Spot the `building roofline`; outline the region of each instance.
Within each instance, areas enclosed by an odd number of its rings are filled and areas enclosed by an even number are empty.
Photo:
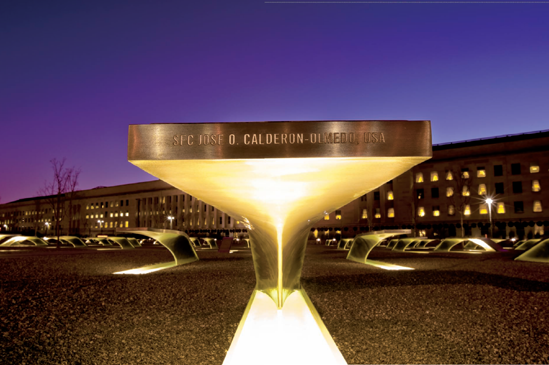
[[[484,145],[488,144],[501,143],[524,140],[545,137],[549,137],[549,129],[547,130],[535,131],[515,134],[501,135],[490,137],[481,138],[435,144],[433,144],[433,151],[449,149],[472,146]]]
[[[113,188],[131,185],[150,183],[161,181],[162,180],[156,179],[158,180],[154,180],[138,182],[133,183],[123,184],[108,186],[100,186],[88,189],[84,189],[75,191],[74,193],[76,193],[84,191],[89,191],[108,188]],[[21,203],[36,200],[40,200],[50,198],[57,195],[53,195],[49,196],[37,196],[26,198],[24,198],[13,201],[0,204],[1,205],[11,204],[16,203]],[[62,197],[66,194],[61,194]]]

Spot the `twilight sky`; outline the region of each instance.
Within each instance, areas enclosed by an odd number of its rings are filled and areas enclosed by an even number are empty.
[[[437,143],[549,129],[549,4],[450,4],[342,4],[275,4],[257,0],[143,1],[139,0],[93,1],[12,1],[0,2],[0,132],[1,138],[0,204],[36,195],[51,174],[50,159],[66,157],[68,166],[81,167],[80,190],[155,179],[127,162],[127,132],[129,124],[287,120],[402,119],[432,121],[433,143]]]

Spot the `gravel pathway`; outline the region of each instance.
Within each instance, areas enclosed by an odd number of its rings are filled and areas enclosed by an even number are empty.
[[[199,251],[200,262],[143,275],[113,275],[114,272],[172,260],[168,251],[161,248],[142,248],[134,250],[53,249],[0,250],[0,364],[221,364],[255,285],[253,265],[249,249],[226,255],[206,250]],[[322,246],[309,246],[303,270],[302,283],[344,356],[350,364],[373,363],[464,363],[549,363],[549,265],[512,261],[513,254],[446,254],[426,255],[407,253],[393,253],[381,248],[373,250],[369,258],[417,269],[413,271],[388,271],[347,261],[345,252]]]

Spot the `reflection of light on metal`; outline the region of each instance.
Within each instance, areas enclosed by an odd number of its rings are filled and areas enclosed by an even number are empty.
[[[322,212],[330,212],[401,174],[427,157],[384,157],[288,158],[206,160],[130,160],[135,164],[151,174],[223,211],[236,220],[253,222],[254,230],[249,231],[256,244],[251,244],[252,251],[261,249],[261,254],[254,255],[254,266],[257,271],[257,288],[267,294],[280,306],[289,294],[300,287],[299,282],[302,267],[307,235],[313,223],[323,218]],[[364,171],[376,171],[376,174],[364,174]],[[326,171],[330,171],[330,179],[326,179]]]
[[[516,238],[511,238],[511,241],[514,242],[516,241]]]
[[[120,249],[118,248],[97,248],[98,252],[100,249],[101,251],[106,250],[115,250],[120,251]]]
[[[364,263],[366,264],[386,270],[398,271],[399,270],[414,270],[413,268],[396,265],[379,261],[372,260],[366,259]]]
[[[484,248],[487,251],[494,252],[496,251],[485,242],[479,239],[473,238],[472,238],[468,240]]]
[[[167,263],[162,263],[158,264],[150,265],[134,269],[123,271],[113,273],[115,274],[146,274],[152,272],[161,270],[177,266],[176,262],[165,262]]]
[[[304,291],[300,290],[292,293],[286,300],[284,307],[278,310],[276,305],[267,294],[259,291],[254,291],[223,363],[224,365],[239,364],[346,364],[346,363],[317,312]]]
[[[240,251],[241,250],[230,250],[229,253],[232,253]]]

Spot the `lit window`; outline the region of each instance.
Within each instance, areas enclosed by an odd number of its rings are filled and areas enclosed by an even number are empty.
[[[540,185],[539,180],[533,180],[532,183],[532,192],[540,192],[541,188]]]
[[[99,218],[97,213],[95,216],[96,219]]]
[[[110,224],[110,228],[113,228],[113,223],[111,220]]]
[[[468,179],[469,177],[469,172],[468,168],[463,168],[462,171],[462,178],[464,179]]]
[[[450,181],[453,180],[453,176],[452,171],[447,171],[446,174],[446,180]]]
[[[468,215],[467,216],[471,214],[471,210],[469,205],[465,205],[464,211],[464,215]]]
[[[417,174],[416,172],[416,177],[415,181],[416,183],[420,183],[424,182],[423,175],[423,173],[419,172]]]
[[[341,220],[341,210],[336,210],[335,215],[335,219],[337,220]]]
[[[434,171],[433,170],[430,174],[431,178],[431,181],[434,182],[439,180],[438,176],[438,172]]]
[[[433,216],[437,217],[440,216],[440,210],[439,206],[433,206]]]
[[[375,216],[373,216],[377,219],[380,219],[381,218],[380,209],[381,208],[376,208]]]
[[[424,207],[418,207],[418,216],[423,217],[425,216],[425,212]]]
[[[129,221],[125,221],[125,227],[128,228],[129,226]]]
[[[111,211],[110,215],[111,219],[113,217],[113,213]]]
[[[362,219],[367,219],[367,209],[363,209],[362,212]]]
[[[328,214],[324,216],[324,220],[326,220],[326,221],[330,219]]]
[[[446,192],[446,196],[448,197],[452,197],[454,194],[454,188],[452,187],[447,187]]]
[[[387,214],[388,217],[390,218],[394,218],[395,214],[394,213],[394,208],[389,208]]]
[[[485,215],[488,214],[488,205],[485,203],[481,203],[479,207],[479,212],[481,215]]]
[[[394,200],[394,198],[393,191],[388,191],[387,194],[387,200]]]
[[[466,186],[463,186],[462,193],[463,196],[469,196],[470,194],[468,186],[464,185]]]
[[[89,215],[86,215],[86,219],[89,219]]]
[[[500,214],[504,214],[505,212],[505,206],[503,202],[498,202],[497,205],[497,213]]]
[[[129,216],[129,212],[127,210],[125,216]]]
[[[530,168],[530,173],[539,173],[540,169],[538,163],[531,163]]]
[[[484,167],[478,167],[477,170],[477,178],[482,178],[486,177],[486,171]]]
[[[454,205],[449,205],[448,208],[448,215],[452,216],[455,215],[455,209]]]
[[[479,184],[478,190],[478,194],[481,195],[486,195],[486,185],[484,184]]]
[[[103,214],[100,214],[100,218],[103,218]]]
[[[87,211],[89,209],[89,205],[87,205],[86,208]]]
[[[542,212],[542,208],[541,201],[537,200],[535,202],[534,200],[533,207],[533,212]]]

